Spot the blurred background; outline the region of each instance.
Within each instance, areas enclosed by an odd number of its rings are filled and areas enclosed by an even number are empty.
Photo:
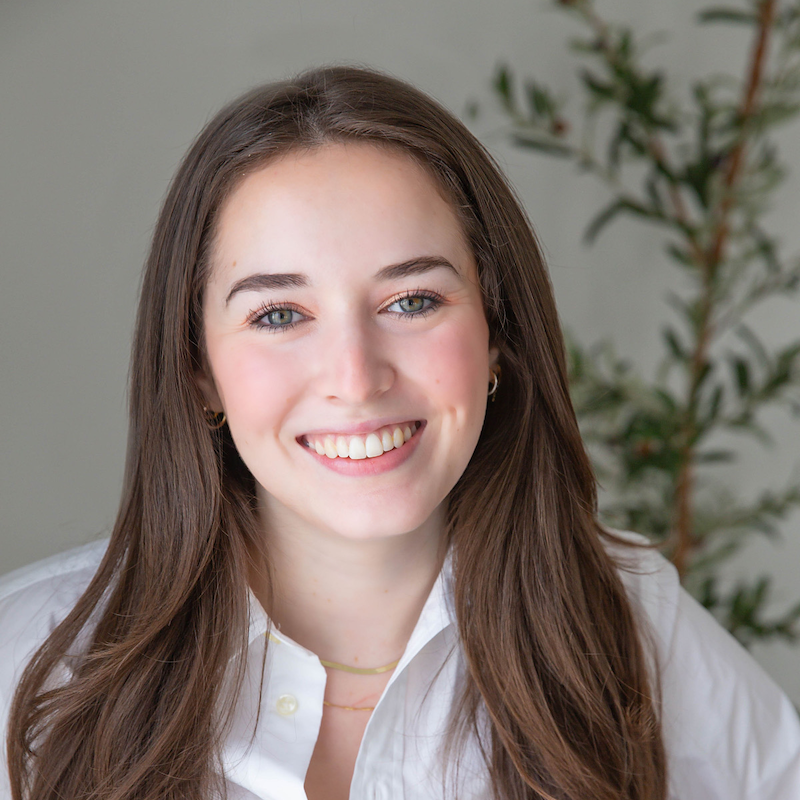
[[[107,534],[114,519],[122,477],[126,432],[126,386],[130,341],[141,269],[159,206],[178,161],[205,122],[224,104],[251,86],[330,62],[372,65],[418,85],[463,119],[490,149],[519,192],[546,250],[562,320],[582,343],[611,338],[617,350],[647,373],[661,349],[658,319],[669,314],[662,297],[675,283],[675,269],[666,263],[660,233],[625,220],[612,226],[590,250],[581,243],[583,230],[605,200],[605,191],[563,164],[510,145],[507,121],[490,86],[499,62],[542,78],[565,96],[576,93],[575,71],[564,44],[576,26],[543,0],[408,0],[402,3],[379,0],[138,0],[134,3],[103,0],[0,0],[0,419],[4,420],[0,486],[0,574]],[[699,33],[692,25],[700,4],[694,0],[608,0],[596,4],[606,16],[667,37],[648,57],[678,82],[705,71],[744,72],[747,40],[735,32]],[[782,521],[776,542],[757,538],[723,568],[726,581],[759,571],[773,575],[773,601],[779,608],[800,600],[800,514]],[[777,414],[766,421],[779,445],[769,451],[753,446],[723,474],[731,492],[746,496],[754,484],[783,486],[800,460],[800,426]],[[784,127],[776,137],[793,174],[778,191],[767,221],[789,252],[800,252],[800,125]],[[778,642],[755,645],[753,654],[800,705],[800,649]],[[753,321],[767,341],[782,342],[800,336],[800,302],[782,300],[761,309]]]

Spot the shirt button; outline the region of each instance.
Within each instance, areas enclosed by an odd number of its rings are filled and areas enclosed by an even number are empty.
[[[288,694],[283,694],[277,699],[276,708],[279,714],[283,716],[290,716],[294,714],[298,707],[298,702],[295,696]]]

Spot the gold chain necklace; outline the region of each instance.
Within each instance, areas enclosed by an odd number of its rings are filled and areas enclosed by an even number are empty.
[[[326,667],[353,674],[368,675],[382,674],[395,668],[399,663],[400,659],[381,667],[373,668],[363,668],[353,667],[335,662],[320,659],[321,664]],[[268,636],[270,641],[281,644],[283,642],[269,631]]]
[[[331,703],[327,701],[323,700],[323,705],[350,711],[373,711],[375,707],[355,707],[339,705]]]
[[[320,663],[326,667],[353,674],[364,675],[375,675],[387,672],[395,668],[399,662],[399,659],[396,661],[381,667],[373,668],[359,668],[320,659]],[[325,706],[337,708],[350,711],[373,711],[375,707],[356,707],[334,704],[324,700],[322,701]]]
[[[371,668],[363,668],[353,667],[333,662],[320,659],[320,662],[323,666],[353,674],[364,675],[371,675],[382,674],[395,668],[399,663],[399,659],[391,663],[381,667]]]
[[[395,668],[399,663],[400,659],[386,665],[375,668],[363,668],[353,667],[335,662],[320,659],[320,663],[325,667],[353,674],[362,675],[375,675],[387,672]],[[375,707],[356,707],[334,704],[324,700],[322,705],[350,711],[373,711]],[[281,643],[279,639],[270,632],[269,639],[277,643]]]

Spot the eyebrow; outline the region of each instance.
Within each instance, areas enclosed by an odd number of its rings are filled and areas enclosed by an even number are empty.
[[[299,273],[283,273],[273,274],[257,273],[246,277],[234,283],[225,300],[225,305],[228,305],[233,296],[238,293],[266,289],[296,288],[307,286],[309,282],[307,276]]]
[[[440,256],[426,256],[387,266],[378,271],[375,277],[379,280],[394,280],[406,277],[425,273],[438,268],[445,268],[460,278],[463,277],[450,261]]]
[[[246,277],[234,283],[225,300],[227,306],[234,295],[241,292],[290,288],[301,288],[311,285],[308,276],[302,273],[257,273]],[[426,256],[408,260],[381,268],[376,274],[375,278],[382,281],[399,279],[428,272],[435,269],[442,268],[446,269],[463,279],[460,273],[450,261],[440,256]]]

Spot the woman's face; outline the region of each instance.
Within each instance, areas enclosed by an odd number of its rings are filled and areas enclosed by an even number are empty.
[[[260,487],[262,508],[268,525],[307,526],[353,539],[384,537],[416,530],[433,516],[463,472],[475,448],[484,419],[491,368],[497,353],[490,346],[474,259],[456,215],[426,171],[406,155],[362,143],[330,145],[289,154],[246,177],[221,208],[211,276],[204,297],[204,330],[210,375],[200,378],[210,407],[225,412],[235,446]]]

